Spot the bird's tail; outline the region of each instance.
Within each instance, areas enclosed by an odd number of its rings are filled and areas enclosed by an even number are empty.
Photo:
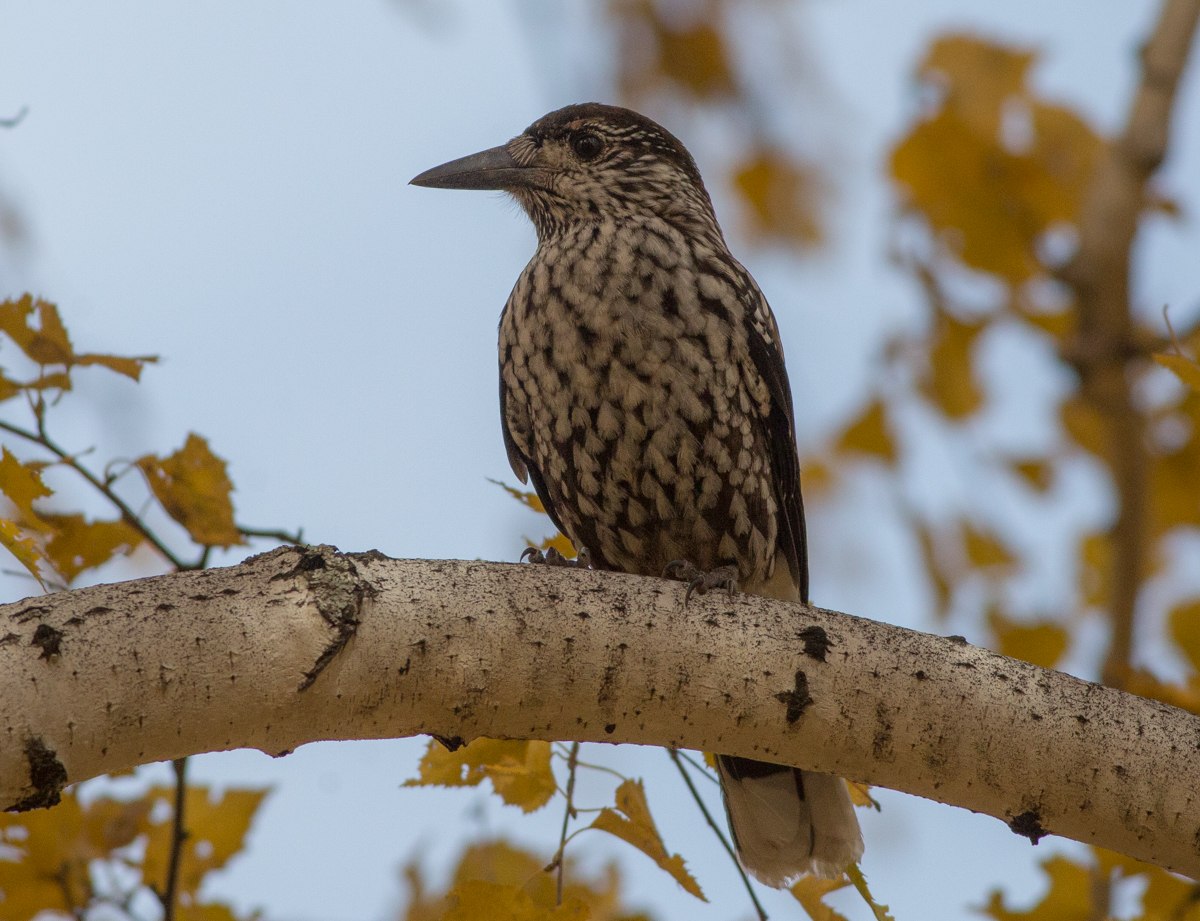
[[[840,777],[730,756],[716,757],[727,815],[738,856],[744,868],[764,885],[782,888],[807,872],[833,879],[863,854],[863,839],[845,783]]]

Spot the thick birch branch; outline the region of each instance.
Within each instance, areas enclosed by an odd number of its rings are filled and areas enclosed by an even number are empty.
[[[1200,876],[1200,719],[1177,709],[1007,658],[967,644],[820,609],[742,595],[695,598],[685,610],[681,585],[650,578],[492,563],[390,560],[376,553],[342,555],[330,548],[288,548],[253,558],[238,566],[65,592],[0,607],[0,803],[16,810],[53,804],[62,785],[131,766],[206,751],[250,747],[278,755],[313,740],[398,737],[428,732],[451,742],[483,736],[660,744],[751,756],[836,773],[994,815],[1033,840],[1050,832],[1104,846],[1192,876]]]

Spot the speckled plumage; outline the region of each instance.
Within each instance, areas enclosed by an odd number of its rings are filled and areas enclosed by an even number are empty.
[[[551,112],[503,147],[433,169],[415,182],[461,188],[502,188],[514,195],[537,227],[538,247],[508,299],[500,324],[500,394],[504,438],[512,468],[523,481],[531,479],[553,520],[600,568],[658,577],[670,561],[684,559],[703,570],[734,564],[741,590],[788,600],[807,600],[807,564],[792,403],[776,321],[753,279],[728,251],[695,162],[680,142],[650,119],[617,107],[587,104]],[[861,853],[861,837],[842,781],[745,759],[721,757],[719,767],[731,824],[743,863],[763,882],[778,886],[806,871],[834,873]]]
[[[501,400],[510,460],[523,480],[526,468],[563,532],[590,551],[597,567],[658,576],[669,561],[684,558],[705,570],[733,562],[747,590],[769,581],[780,549],[800,596],[806,595],[802,514],[788,390],[774,319],[752,278],[727,250],[696,167],[682,145],[655,124],[619,109],[572,107],[546,116],[508,146],[518,162],[552,154],[565,168],[551,190],[533,189],[515,193],[538,227],[539,248],[513,289],[500,324]],[[568,137],[584,129],[603,135],[606,151],[582,169],[570,170]]]

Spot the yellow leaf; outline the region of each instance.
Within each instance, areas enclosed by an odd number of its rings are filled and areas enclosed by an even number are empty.
[[[978,133],[993,134],[998,130],[1005,103],[1023,92],[1030,67],[1036,60],[1036,52],[996,44],[971,35],[959,33],[943,35],[937,38],[917,70],[919,75],[945,89],[947,106],[963,113]]]
[[[905,191],[909,206],[925,218],[940,245],[970,267],[999,276],[1011,284],[1026,282],[1043,272],[1037,253],[1043,234],[1056,225],[1075,221],[1103,144],[1102,139],[1074,112],[1036,99],[1026,82],[1035,54],[960,35],[938,40],[919,73],[939,94],[935,110],[893,150],[892,174]]]
[[[502,481],[489,478],[489,482],[500,487],[512,497],[524,505],[536,512],[542,514],[546,513],[545,507],[534,490],[525,491],[508,485]]]
[[[1077,325],[1077,314],[1071,309],[1054,312],[1038,311],[1018,308],[1018,314],[1025,323],[1040,330],[1059,342],[1066,340],[1068,336],[1075,332]]]
[[[6,519],[0,519],[0,543],[44,588],[46,585],[38,565],[45,559],[32,536],[28,535],[17,523]]]
[[[496,792],[505,803],[518,806],[527,813],[542,808],[554,795],[557,789],[551,766],[551,748],[548,742],[532,740],[511,740],[478,739],[452,752],[437,742],[431,741],[419,765],[417,778],[405,781],[405,786],[476,786],[485,779],[490,779]]]
[[[847,780],[845,782],[849,792],[852,803],[857,807],[868,807],[881,812],[881,804],[871,796],[871,787],[867,784]]]
[[[1092,533],[1083,536],[1080,540],[1078,557],[1080,569],[1080,583],[1084,603],[1088,608],[1107,609],[1111,591],[1112,545],[1108,535],[1101,533]]]
[[[885,407],[881,399],[877,398],[868,404],[860,416],[849,425],[837,442],[837,451],[847,453],[860,453],[878,456],[888,463],[894,463],[896,456],[896,450],[887,420]]]
[[[125,357],[91,353],[77,356],[75,363],[86,366],[101,366],[127,377],[135,381],[139,381],[143,366],[148,363],[156,363],[159,359],[155,356],[147,356]]]
[[[849,885],[849,880],[844,876],[834,879],[825,879],[809,875],[801,878],[789,888],[790,892],[802,906],[812,921],[846,921],[846,917],[824,903],[823,899],[828,894]]]
[[[858,864],[852,864],[844,870],[846,875],[868,907],[877,921],[896,921],[891,914],[888,906],[877,901],[870,891],[865,877]]]
[[[1019,475],[1036,491],[1043,493],[1049,490],[1052,485],[1055,471],[1054,467],[1049,461],[1038,459],[1028,459],[1030,460],[1016,461],[1012,462],[1012,469]]]
[[[556,531],[552,536],[545,538],[540,541],[535,541],[527,537],[523,537],[524,543],[528,546],[535,546],[544,551],[553,548],[566,558],[570,559],[576,557],[576,550],[572,542],[564,535]],[[523,505],[540,514],[547,514],[544,505],[536,492],[521,490],[508,485],[499,480],[489,479],[489,481],[498,486]]]
[[[43,519],[55,530],[45,547],[45,552],[51,563],[68,583],[82,571],[102,565],[119,553],[129,554],[144,540],[137,530],[122,520],[87,522],[81,514],[60,515],[43,514]]]
[[[41,520],[32,507],[32,502],[51,495],[52,491],[43,483],[39,468],[31,464],[24,464],[8,451],[6,446],[0,449],[0,492],[11,501],[20,514],[20,519],[28,526]]]
[[[154,800],[149,795],[130,801],[121,801],[108,798],[101,798],[91,803],[85,810],[83,829],[97,857],[107,857],[113,851],[131,844],[139,835],[149,830],[148,817]]]
[[[469,881],[481,881],[523,891],[537,908],[548,912],[554,909],[557,899],[557,872],[547,872],[545,857],[517,847],[504,839],[488,841],[475,841],[465,848],[453,873],[447,889],[454,891]],[[568,853],[563,860],[564,899],[587,904],[592,921],[651,921],[646,916],[628,911],[621,904],[622,880],[617,867],[611,864],[598,874],[581,869]],[[448,908],[446,895],[428,892],[422,872],[415,861],[402,868],[409,887],[409,901],[401,917],[403,921],[443,921]],[[481,917],[503,917],[498,913],[486,912]]]
[[[978,411],[983,403],[984,397],[977,380],[973,361],[975,342],[987,323],[981,322],[972,323],[961,321],[946,311],[939,311],[935,328],[932,335],[932,347],[929,353],[929,367],[921,382],[922,391],[951,419],[962,419]]]
[[[754,152],[733,172],[733,184],[748,207],[747,229],[750,235],[762,239],[775,239],[807,245],[818,245],[823,239],[820,217],[820,206],[825,190],[821,175],[815,167],[777,150],[764,149]]]
[[[1010,568],[1017,562],[1012,554],[999,538],[967,522],[962,522],[963,546],[970,565],[978,569]]]
[[[1185,711],[1200,715],[1200,674],[1192,675],[1185,684],[1171,684],[1163,682],[1149,672],[1138,669],[1130,669],[1127,674],[1125,688],[1128,692],[1140,696],[1158,700]]]
[[[170,516],[183,526],[198,544],[226,547],[243,543],[235,524],[230,494],[233,487],[227,476],[225,462],[210,451],[206,439],[194,434],[189,434],[184,447],[164,460],[149,454],[136,461],[156,497]]]
[[[937,616],[941,618],[948,616],[952,597],[952,586],[950,576],[940,557],[937,537],[931,529],[916,521],[914,531],[925,567],[926,573],[932,583],[935,605],[934,610]]]
[[[835,466],[831,465],[833,461],[813,456],[803,459],[801,466],[802,472],[801,476],[804,487],[804,495],[818,497],[829,492],[835,484]]]
[[[187,836],[183,844],[178,883],[180,893],[194,897],[208,873],[222,867],[243,848],[245,836],[268,790],[230,789],[214,800],[209,787],[191,784],[185,792],[184,824]],[[143,876],[147,883],[155,885],[161,891],[166,877],[173,831],[172,822],[169,816],[165,821],[150,827],[143,865]],[[147,799],[173,803],[174,788],[156,787],[147,792]]]
[[[732,94],[736,89],[724,40],[719,26],[694,15],[683,22],[680,17],[663,17],[657,4],[634,2],[612,4],[611,9],[618,17],[624,48],[619,58],[621,69],[618,78],[623,96],[632,98],[660,88],[667,82],[697,98],[708,99]]]
[[[605,808],[598,814],[590,826],[607,832],[627,842],[650,857],[661,868],[667,872],[688,892],[703,901],[707,901],[695,878],[687,871],[682,857],[677,854],[669,855],[650,814],[642,781],[626,780],[616,790],[616,810]]]
[[[1026,661],[1047,668],[1055,667],[1067,649],[1069,638],[1067,631],[1059,625],[1050,622],[1024,623],[1008,618],[995,609],[988,612],[989,626],[996,638],[998,651],[1005,655]]]
[[[238,917],[230,906],[222,903],[201,903],[199,904],[180,904],[176,906],[175,917],[182,921],[239,921]]]
[[[154,356],[126,357],[92,354],[76,355],[57,308],[53,303],[24,294],[21,298],[0,303],[0,332],[7,334],[29,358],[40,365],[63,365],[69,368],[74,365],[101,365],[137,380],[143,364],[158,361]],[[32,385],[42,389],[49,387],[70,388],[70,378],[63,374],[39,379]],[[38,326],[31,324],[36,311]],[[5,388],[0,388],[0,399],[4,399]]]
[[[1174,528],[1200,526],[1200,458],[1200,392],[1187,391],[1178,407],[1170,416],[1171,420],[1186,427],[1188,438],[1180,444],[1159,447],[1151,456],[1150,483],[1150,529],[1152,534],[1161,535]]]
[[[1049,878],[1049,888],[1042,900],[1027,911],[1019,911],[1008,908],[1000,891],[993,891],[982,913],[998,921],[1088,921],[1104,914],[1097,914],[1093,896],[1093,878],[1091,869],[1073,862],[1064,857],[1054,856],[1043,862],[1042,868]]]
[[[442,917],[443,921],[476,921],[493,918],[511,921],[588,921],[592,916],[587,905],[577,899],[564,897],[563,904],[556,907],[541,907],[518,885],[508,885],[476,880],[469,880],[456,885],[447,895],[448,909]]]
[[[1197,362],[1182,355],[1161,353],[1152,355],[1155,362],[1171,371],[1192,390],[1200,392],[1200,366]]]
[[[1190,662],[1193,668],[1200,673],[1200,598],[1194,598],[1173,608],[1168,616],[1168,620],[1171,638]]]
[[[1108,456],[1107,435],[1104,420],[1092,406],[1077,396],[1064,401],[1060,409],[1060,418],[1064,428],[1076,444],[1096,457],[1103,459]]]
[[[92,896],[88,864],[91,859],[100,855],[91,844],[84,830],[84,811],[71,790],[64,792],[58,805],[48,809],[16,813],[0,813],[0,841],[17,851],[17,860],[0,859],[0,892],[5,893],[0,905],[0,921],[28,921],[44,910],[64,911],[71,905],[86,905]],[[14,834],[20,828],[24,834]]]
[[[7,377],[0,370],[0,402],[10,399],[20,393],[23,389],[21,385]]]
[[[572,542],[563,534],[557,532],[535,544],[543,551],[551,549],[557,550],[564,558],[571,559],[576,556],[576,551]],[[534,546],[534,542],[528,538],[523,538],[527,545]]]

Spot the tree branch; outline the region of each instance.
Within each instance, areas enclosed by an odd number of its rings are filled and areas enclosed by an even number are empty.
[[[683,606],[681,584],[617,574],[474,562],[390,560],[378,553],[342,554],[331,548],[281,548],[230,568],[182,573],[35,598],[0,608],[0,805],[20,809],[53,804],[62,785],[138,764],[242,746],[280,754],[313,740],[400,737],[424,732],[467,740],[480,736],[639,743],[712,750],[831,772],[991,814],[1032,840],[1051,832],[1113,849],[1192,876],[1200,876],[1200,719],[1180,710],[943,638],[830,611],[754,597],[711,594]]]
[[[1130,289],[1131,258],[1138,225],[1147,207],[1146,186],[1166,155],[1175,94],[1200,22],[1200,0],[1164,0],[1156,27],[1142,49],[1140,78],[1122,133],[1105,147],[1083,205],[1076,253],[1060,274],[1077,296],[1079,315],[1078,341],[1070,351],[1081,376],[1083,398],[1097,410],[1106,427],[1107,455],[1117,495],[1118,514],[1111,530],[1113,544],[1111,617],[1112,637],[1104,668],[1104,681],[1117,686],[1123,685],[1130,665],[1137,600],[1147,564],[1148,457],[1144,418],[1136,399],[1137,375],[1144,369],[1151,338],[1139,329]]]

